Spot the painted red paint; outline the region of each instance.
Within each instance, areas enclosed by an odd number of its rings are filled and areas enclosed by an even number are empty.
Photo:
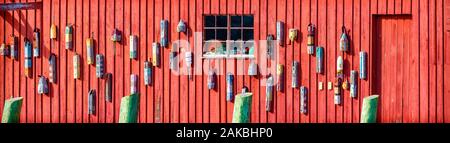
[[[375,57],[369,56],[369,80],[359,80],[358,98],[352,100],[348,95],[348,91],[344,91],[342,106],[333,105],[333,92],[326,89],[328,81],[335,81],[335,61],[337,56],[342,55],[346,62],[344,73],[349,74],[350,70],[358,70],[358,51],[366,51],[370,54],[378,50],[379,46],[373,46],[376,29],[374,17],[379,16],[399,14],[412,17],[410,30],[413,36],[407,37],[413,43],[398,43],[404,47],[411,47],[402,49],[401,63],[407,63],[398,78],[414,81],[402,94],[403,102],[402,110],[398,111],[399,105],[382,105],[382,122],[401,117],[401,122],[449,122],[450,110],[445,110],[450,100],[448,76],[444,76],[450,67],[447,48],[449,4],[442,0],[431,2],[427,0],[410,1],[388,0],[369,1],[363,0],[340,0],[336,1],[316,0],[297,1],[293,0],[173,0],[169,1],[157,0],[144,1],[106,0],[44,0],[42,9],[0,12],[0,42],[5,41],[7,36],[13,33],[22,40],[30,36],[35,26],[41,29],[42,41],[41,58],[34,58],[33,63],[34,69],[32,78],[23,77],[23,57],[16,61],[6,57],[0,57],[0,82],[0,105],[11,96],[21,96],[25,98],[25,105],[22,111],[21,122],[94,122],[117,122],[121,97],[129,94],[129,78],[131,73],[136,74],[143,82],[143,62],[151,58],[150,47],[153,42],[159,42],[159,22],[163,19],[170,20],[169,45],[177,39],[187,39],[191,42],[190,49],[194,49],[196,38],[193,34],[175,33],[175,27],[180,19],[184,20],[192,32],[200,32],[203,28],[203,14],[253,14],[255,19],[254,40],[265,39],[268,34],[276,35],[275,22],[280,21],[286,22],[286,29],[295,28],[301,31],[297,42],[281,48],[281,60],[274,62],[257,57],[261,64],[274,65],[280,63],[286,66],[286,90],[275,94],[273,112],[265,112],[265,86],[260,86],[265,77],[236,76],[235,85],[235,92],[239,92],[243,86],[247,86],[254,94],[251,122],[292,122],[296,123],[313,122],[358,122],[362,99],[374,91],[374,81],[373,73]],[[154,67],[154,84],[150,86],[139,85],[140,97],[139,122],[230,122],[233,111],[233,102],[225,102],[225,74],[218,75],[217,90],[207,90],[206,85],[206,75],[195,75],[192,81],[185,76],[173,75],[168,68],[168,56],[171,46],[162,49],[162,63],[160,67]],[[85,60],[86,54],[85,39],[94,35],[96,52],[105,55],[107,72],[111,72],[115,81],[125,82],[114,82],[113,102],[109,103],[104,100],[104,81],[95,77],[95,66],[87,65]],[[306,53],[306,42],[303,36],[309,23],[317,25],[316,44],[325,47],[325,74],[315,74],[315,56],[311,56]],[[290,68],[292,61],[301,61],[301,84],[309,88],[309,113],[305,115],[299,114],[299,90],[290,88]],[[51,85],[51,92],[49,96],[36,96],[37,75],[48,76],[48,58],[51,53],[57,54],[58,82]],[[249,61],[233,60],[222,61],[216,68],[221,72],[246,72]],[[96,89],[98,96],[98,115],[87,115],[87,100],[86,95],[89,89]],[[347,27],[351,41],[351,51],[345,54],[337,50],[342,25]],[[64,49],[63,29],[68,22],[74,24],[74,50]],[[130,33],[139,36],[138,60],[128,59]],[[76,53],[81,56],[82,76],[79,80],[72,79],[72,56]],[[109,36],[114,27],[123,32],[123,41],[116,45],[117,50],[114,56]],[[59,27],[59,39],[52,41],[48,38],[50,25],[54,23]],[[396,116],[383,116],[386,111],[403,113]],[[207,67],[202,65],[191,70],[202,71]],[[257,50],[265,50],[261,43],[257,43]],[[208,60],[194,59],[194,62],[206,63]],[[324,86],[324,90],[318,90],[319,81]],[[396,28],[389,27],[381,30],[391,31]],[[399,100],[400,96],[390,96],[391,99]],[[244,66],[244,71],[237,71],[239,66]],[[400,27],[395,29],[405,31],[405,27]],[[5,0],[1,3],[10,3],[10,0]],[[394,40],[390,36],[386,39]],[[395,87],[401,83],[396,82]],[[380,47],[393,45],[389,44]]]

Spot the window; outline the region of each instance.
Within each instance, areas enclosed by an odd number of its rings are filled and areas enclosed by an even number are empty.
[[[254,40],[254,20],[253,15],[204,15],[204,43],[205,47],[204,51],[204,57],[234,57],[238,56],[245,57],[252,57],[253,55],[252,51]]]

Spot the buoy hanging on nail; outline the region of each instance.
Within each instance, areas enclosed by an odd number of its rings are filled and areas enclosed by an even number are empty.
[[[294,61],[292,64],[292,82],[291,85],[292,83],[291,87],[293,88],[295,88],[299,87],[299,69],[300,63],[298,61]]]
[[[277,91],[283,91],[284,89],[284,66],[280,64],[278,64],[277,67],[277,76],[278,82],[277,87]]]
[[[284,27],[284,23],[280,21],[278,21],[277,24],[277,41],[280,46],[284,46],[285,34]]]
[[[298,30],[296,29],[290,29],[289,32],[289,38],[288,45],[289,45],[297,40],[298,34]]]
[[[324,48],[320,46],[319,45],[316,49],[316,73],[323,73],[324,69],[323,70],[324,54]]]
[[[31,77],[32,75],[32,45],[30,41],[29,40],[25,38],[24,41],[24,63],[25,61],[24,66],[24,73],[26,77]]]
[[[178,68],[178,54],[175,49],[171,49],[173,50],[169,53],[169,69],[172,70],[177,70]]]
[[[193,63],[193,53],[191,52],[186,52],[185,55],[186,67],[187,65],[188,78],[191,80],[192,79],[191,70]]]
[[[137,59],[137,55],[138,43],[138,39],[136,35],[131,35],[130,38],[130,59]]]
[[[308,54],[312,55],[314,54],[315,42],[314,37],[315,39],[315,27],[314,25],[310,23],[308,26],[307,42],[307,49],[308,47],[307,52]]]
[[[343,78],[344,74],[343,76],[344,65],[342,56],[340,56],[337,58],[336,71],[337,75],[335,75],[339,78]]]
[[[358,92],[357,87],[358,83],[357,78],[357,71],[353,70],[351,71],[350,80],[350,95],[352,98],[356,98],[357,96],[357,90]]]
[[[56,55],[52,53],[49,58],[49,82],[52,83],[56,83],[57,79],[56,63]]]
[[[91,115],[95,115],[96,111],[96,95],[95,90],[91,89],[88,94],[88,114]]]
[[[227,73],[226,79],[227,83],[227,92],[226,90],[227,95],[226,97],[226,101],[231,102],[233,99],[233,88],[234,78],[232,73]]]
[[[360,58],[360,62],[359,66],[360,70],[359,69],[360,75],[360,79],[366,79],[367,77],[367,53],[363,51],[359,53]]]
[[[167,47],[168,45],[168,21],[166,20],[162,20],[160,23],[160,29],[161,27],[160,36],[161,40],[160,41],[162,47]]]
[[[301,95],[301,107],[300,112],[303,114],[307,114],[307,113],[308,107],[307,109],[308,103],[308,95],[307,97],[308,93],[307,88],[303,86],[300,87]]]
[[[34,48],[33,46],[33,57],[40,57],[40,34],[39,29],[34,29],[33,35],[34,39],[33,44]]]
[[[248,75],[251,76],[256,76],[257,74],[257,65],[253,60],[249,65],[248,71]]]
[[[65,31],[65,35],[66,49],[71,50],[73,46],[73,29],[72,24],[71,26],[70,24],[66,26]]]
[[[9,50],[6,44],[4,43],[2,43],[0,47],[0,55],[4,56],[8,56],[9,54]]]
[[[159,43],[153,43],[152,46],[153,55],[152,58],[153,65],[156,67],[159,67],[160,63],[160,47]]]
[[[52,24],[50,30],[50,39],[52,40],[56,40],[57,38],[57,28],[55,24]]]
[[[342,83],[342,89],[344,90],[348,90],[349,88],[349,82],[346,80],[345,79]]]
[[[339,105],[341,104],[341,89],[340,89],[342,84],[341,83],[341,79],[337,78],[336,82],[334,86],[334,104]]]
[[[93,58],[95,58],[94,55],[95,54],[94,51],[94,42],[93,38],[89,38],[87,39],[86,40],[87,56],[87,61],[88,65],[90,65],[94,64],[95,59]]]
[[[268,35],[267,38],[267,56],[269,59],[273,59],[274,55],[273,57],[274,49],[274,39],[273,35]]]
[[[152,83],[152,74],[151,63],[149,61],[145,61],[147,62],[144,62],[144,85],[151,85]]]
[[[79,55],[75,53],[75,55],[73,57],[73,78],[76,79],[80,79],[81,75],[80,76],[81,72],[80,61],[80,57]]]
[[[273,79],[272,75],[269,75],[268,79],[267,77],[266,86],[266,111],[271,111],[272,106],[273,94],[274,79]]]
[[[215,84],[216,80],[215,73],[213,70],[210,70],[208,74],[207,85],[209,90],[213,89],[215,88]]]
[[[112,74],[110,73],[106,73],[104,79],[105,77],[106,82],[105,80],[105,98],[107,102],[112,102],[112,91],[113,93],[112,89],[113,91],[112,86]]]
[[[44,76],[40,75],[37,77],[39,77],[38,88],[38,94],[42,95],[43,94],[48,94],[49,90],[48,87],[47,80]]]
[[[102,78],[104,73],[104,56],[99,54],[97,55],[96,56],[96,77],[98,78]]]
[[[180,20],[177,26],[177,32],[180,33],[181,32],[186,33],[187,32],[186,23],[182,20]]]
[[[17,50],[18,46],[17,48],[18,40],[17,42],[18,38],[16,36],[12,35],[9,38],[10,51],[9,53],[11,57],[11,59],[16,60],[17,60],[18,56],[18,48]]]
[[[348,52],[350,43],[349,42],[348,36],[346,32],[347,32],[345,27],[343,25],[342,29],[342,33],[340,39],[340,51],[344,52]]]
[[[137,92],[138,79],[137,75],[133,74],[130,76],[130,81],[131,85],[130,90],[130,94],[136,94]]]
[[[121,42],[122,36],[121,32],[117,29],[114,29],[112,33],[111,40],[113,43],[113,52],[115,56],[116,54],[116,43],[117,43]]]

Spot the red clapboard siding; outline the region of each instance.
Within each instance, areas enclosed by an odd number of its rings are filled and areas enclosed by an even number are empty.
[[[226,102],[226,72],[234,73],[234,93],[238,94],[245,85],[253,93],[251,121],[257,123],[276,122],[303,123],[358,123],[363,99],[376,91],[377,87],[374,70],[381,64],[391,64],[396,66],[395,71],[379,70],[398,75],[394,86],[401,87],[395,96],[381,98],[381,104],[393,100],[403,104],[391,105],[380,105],[380,122],[450,122],[450,113],[447,109],[450,101],[448,73],[449,69],[448,50],[450,3],[442,0],[419,0],[415,1],[403,0],[339,0],[335,1],[319,0],[298,1],[294,0],[152,0],[148,1],[104,0],[49,0],[43,1],[43,8],[32,10],[0,11],[0,43],[6,42],[9,36],[13,34],[18,37],[19,59],[14,61],[9,57],[0,57],[0,112],[3,108],[4,101],[12,97],[24,97],[24,103],[20,116],[20,122],[37,123],[98,123],[111,123],[118,122],[121,98],[130,94],[130,74],[138,75],[138,90],[140,94],[139,123],[165,122],[170,123],[224,123],[231,122],[235,102]],[[261,40],[265,40],[268,34],[276,35],[276,22],[281,21],[285,23],[286,44],[288,40],[288,30],[294,28],[300,31],[297,41],[279,48],[279,59],[269,60],[258,55],[256,59],[261,75],[252,77],[246,75],[251,59],[206,60],[201,58],[203,35],[194,33],[203,31],[203,16],[208,14],[254,15],[254,26],[255,52],[265,54],[266,46]],[[349,80],[350,70],[359,70],[359,51],[368,52],[368,79],[358,81],[358,95],[356,99],[352,99],[348,90],[342,91],[342,105],[334,105],[333,90],[327,90],[328,82],[335,82],[337,57],[343,55],[345,79]],[[95,42],[95,53],[105,55],[105,72],[113,74],[113,103],[105,102],[105,80],[95,76],[95,65],[87,65],[85,40],[92,36]],[[144,86],[144,62],[152,59],[152,44],[160,41],[160,22],[164,19],[169,21],[169,46],[161,49],[161,65],[153,68],[153,85]],[[261,72],[262,67],[276,67],[277,63],[285,66],[285,90],[274,92],[273,111],[267,112],[265,108],[266,73]],[[191,50],[196,54],[191,72],[193,79],[189,80],[187,75],[180,75],[169,70],[169,53],[172,49],[172,44],[177,40],[188,40],[190,45],[178,48],[179,73],[183,73],[185,62],[184,51]],[[41,57],[33,59],[32,77],[24,77],[24,68],[23,42],[25,38],[32,40],[34,27],[41,30]],[[316,74],[316,56],[307,55],[306,41],[307,27],[309,23],[316,25],[316,45],[325,47],[324,74]],[[51,92],[47,95],[37,95],[38,76],[42,75],[48,78],[48,59],[51,54],[55,54],[57,59],[57,83],[49,83]],[[300,88],[291,88],[292,61],[300,61],[300,84],[308,89],[308,114],[300,114]],[[401,53],[391,61],[377,61],[377,51],[380,46],[390,46],[409,47],[396,49]],[[384,34],[392,37],[384,37],[385,41],[373,40],[381,33],[407,30],[415,34],[402,40],[408,42],[394,43],[399,36],[395,34]],[[88,115],[87,93],[91,89],[95,89],[97,93],[97,115]],[[347,27],[350,41],[350,52],[344,53],[338,49],[342,26]],[[129,35],[138,35],[138,59],[129,59]],[[81,79],[73,79],[72,57],[76,54],[81,56]],[[65,27],[73,23],[73,50],[65,50]],[[210,68],[217,71],[216,90],[207,90],[207,74]],[[110,37],[114,27],[123,32],[122,42],[116,44],[115,55]],[[188,33],[179,33],[175,31],[180,19],[188,25]],[[58,40],[49,39],[51,23],[58,27]],[[378,29],[380,25],[406,25],[409,21],[412,26],[389,27]],[[11,0],[0,0],[0,3],[11,3]],[[41,0],[22,0],[19,2],[32,2]],[[379,87],[394,91],[394,87]],[[318,84],[322,82],[323,90],[319,90]],[[406,81],[411,83],[404,87]]]

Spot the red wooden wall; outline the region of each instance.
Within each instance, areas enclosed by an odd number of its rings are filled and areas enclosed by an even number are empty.
[[[186,75],[178,76],[169,73],[168,64],[169,48],[162,50],[162,68],[155,68],[154,83],[152,86],[143,86],[143,62],[151,57],[151,43],[159,40],[159,23],[161,19],[168,19],[170,27],[169,40],[186,39],[193,43],[195,37],[174,32],[179,19],[183,19],[192,31],[202,31],[204,14],[253,14],[255,18],[255,40],[265,39],[267,34],[276,34],[276,21],[285,21],[286,29],[293,28],[300,29],[302,36],[293,44],[281,49],[281,57],[280,64],[285,64],[286,77],[290,77],[292,60],[301,61],[301,84],[309,88],[309,115],[300,114],[299,89],[290,88],[291,78],[287,78],[285,91],[276,93],[274,100],[274,112],[265,112],[265,86],[259,86],[263,78],[244,76],[237,76],[235,82],[237,92],[245,85],[254,93],[253,99],[251,121],[265,123],[285,122],[290,123],[350,123],[359,121],[362,99],[370,94],[372,77],[367,80],[359,80],[359,96],[355,99],[350,98],[348,90],[344,92],[343,103],[340,107],[333,104],[333,92],[329,90],[318,91],[318,83],[323,82],[326,89],[326,82],[335,80],[335,63],[337,56],[344,55],[337,49],[342,25],[350,30],[352,52],[343,56],[347,61],[344,72],[349,75],[351,69],[359,70],[359,51],[371,51],[376,47],[372,47],[372,23],[375,15],[384,15],[403,14],[412,16],[412,35],[404,35],[412,37],[410,60],[409,74],[405,75],[416,83],[409,87],[403,101],[403,113],[382,113],[386,114],[401,114],[404,122],[450,122],[450,80],[448,75],[450,67],[450,52],[446,41],[450,41],[450,1],[442,0],[215,0],[54,0],[44,0],[42,10],[0,11],[0,42],[5,42],[8,35],[14,34],[20,38],[19,60],[15,61],[8,57],[0,57],[0,111],[3,110],[4,101],[12,96],[24,96],[24,102],[21,114],[21,122],[34,123],[50,122],[57,123],[109,123],[118,121],[120,98],[130,93],[130,74],[137,74],[139,78],[140,105],[139,110],[139,122],[224,123],[232,121],[233,103],[225,102],[225,75],[218,76],[218,90],[207,90],[206,85],[206,76],[196,76],[190,81]],[[86,50],[84,40],[92,35],[95,40],[96,53],[105,55],[106,71],[113,74],[113,103],[105,102],[104,91],[104,81],[95,77],[95,66],[85,64]],[[25,37],[32,37],[32,30],[36,27],[42,30],[42,58],[33,58],[33,78],[24,77],[22,42]],[[306,28],[309,23],[317,24],[317,44],[325,47],[325,74],[315,74],[315,58],[306,54]],[[51,52],[57,55],[58,79],[57,84],[51,84],[50,96],[41,96],[37,94],[37,75],[48,75],[48,58]],[[75,26],[74,39],[75,45],[73,51],[65,50],[63,38],[65,33],[60,32],[58,41],[49,41],[49,28],[52,23],[56,24],[61,32],[69,22]],[[96,89],[98,97],[97,115],[87,115],[87,94],[89,89]],[[138,60],[129,60],[129,34],[138,35],[140,44]],[[112,43],[109,38],[114,26],[123,32],[125,42],[117,45],[117,55],[113,56]],[[82,77],[79,81],[73,79],[72,57],[75,53],[81,55]],[[219,65],[227,71],[236,71],[238,65],[248,67],[249,61],[228,60]],[[36,0],[15,0],[15,2],[31,2]],[[11,3],[13,0],[0,0],[4,3]],[[369,56],[369,63],[377,59]],[[369,73],[373,65],[369,64]],[[201,70],[200,66],[193,70]]]

